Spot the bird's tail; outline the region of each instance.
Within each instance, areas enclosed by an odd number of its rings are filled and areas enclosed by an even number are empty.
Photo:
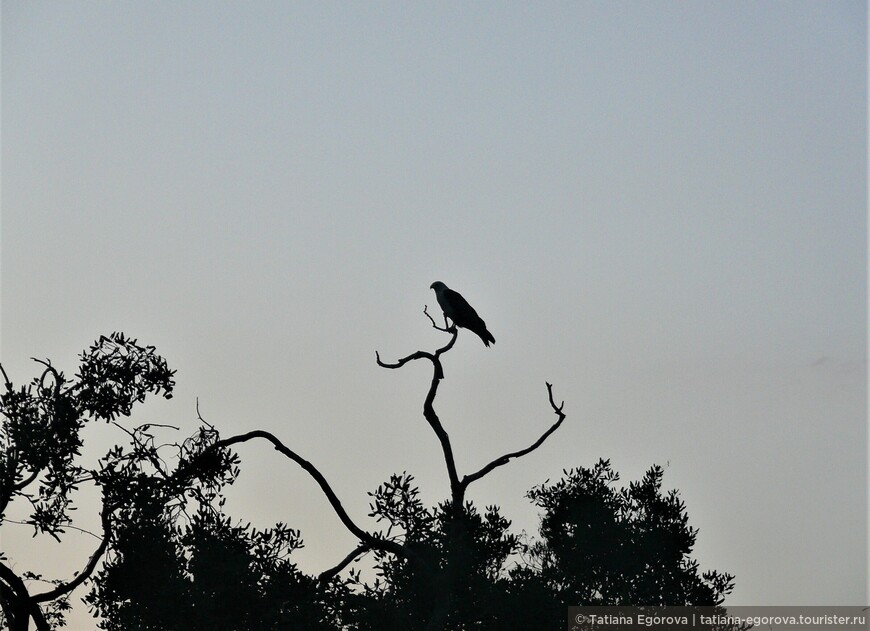
[[[484,329],[484,331],[479,334],[485,346],[488,347],[490,346],[490,343],[495,344],[495,338],[488,330]]]

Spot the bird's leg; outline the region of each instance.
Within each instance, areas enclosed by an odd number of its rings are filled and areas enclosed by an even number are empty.
[[[454,319],[450,318],[445,314],[443,314],[444,322],[444,326],[442,330],[448,333],[454,331],[456,326]]]

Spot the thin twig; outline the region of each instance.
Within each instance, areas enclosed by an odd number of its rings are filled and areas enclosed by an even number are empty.
[[[456,329],[455,325],[448,327],[446,315],[444,316],[445,322],[445,326],[441,327],[437,325],[434,319],[428,312],[428,306],[424,306],[424,313],[429,320],[432,324],[433,328],[444,332],[451,333]]]
[[[152,427],[171,429],[178,431],[180,431],[180,427],[175,426],[166,424],[152,423],[146,423],[137,427],[137,429],[149,429]]]
[[[141,441],[137,435],[113,420],[112,424],[119,428],[130,436],[133,441],[135,446],[145,451],[148,459],[163,478],[168,479],[172,476],[165,470],[166,463],[156,455],[156,449],[153,448],[153,445],[150,447]],[[149,427],[147,425],[142,427]]]
[[[111,534],[111,508],[106,505],[106,501],[104,496],[104,503],[101,515],[101,519],[103,530],[103,536],[99,545],[88,561],[84,569],[74,578],[68,582],[58,585],[55,589],[39,594],[32,596],[33,602],[44,602],[53,600],[70,592],[87,579],[95,569],[100,560],[107,548]]]
[[[208,426],[212,430],[214,430],[214,426],[206,421],[205,421],[200,412],[199,402],[199,398],[197,396],[196,401],[196,413],[198,420]]]
[[[98,540],[102,538],[98,535],[88,530],[68,524],[64,526],[64,529],[70,529],[78,531],[82,533],[87,534]],[[32,526],[31,523],[14,520],[8,518],[3,520],[3,523],[16,524],[14,525]]]

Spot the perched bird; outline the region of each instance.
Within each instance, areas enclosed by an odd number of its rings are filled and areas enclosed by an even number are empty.
[[[445,316],[451,320],[457,327],[466,328],[479,336],[487,348],[491,343],[495,344],[495,337],[487,330],[485,322],[478,315],[461,294],[448,288],[443,282],[436,281],[429,287],[435,291],[438,302]]]

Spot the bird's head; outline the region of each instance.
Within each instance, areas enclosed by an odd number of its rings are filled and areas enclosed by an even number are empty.
[[[435,281],[430,285],[430,289],[432,289],[436,291],[436,292],[440,292],[447,288],[446,287],[446,286],[443,282],[439,281]]]

